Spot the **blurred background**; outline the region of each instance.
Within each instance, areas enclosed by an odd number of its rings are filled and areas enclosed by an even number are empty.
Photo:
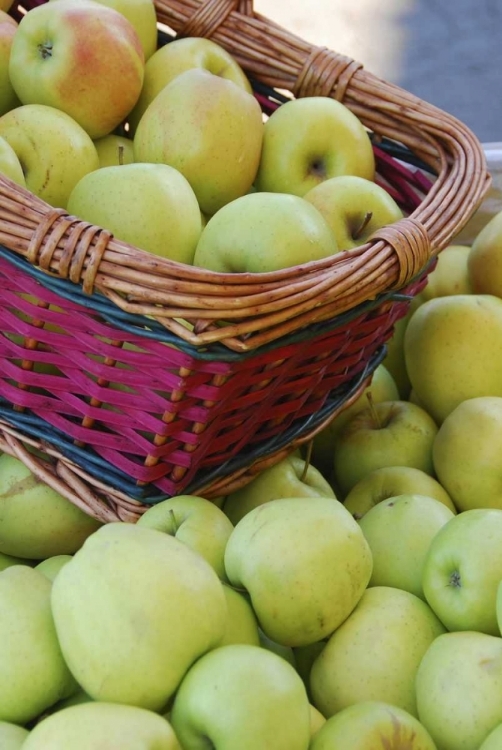
[[[358,60],[371,72],[400,86],[456,116],[469,126],[482,142],[502,142],[502,0],[308,0],[255,0],[255,10],[271,18],[309,42],[328,47]]]

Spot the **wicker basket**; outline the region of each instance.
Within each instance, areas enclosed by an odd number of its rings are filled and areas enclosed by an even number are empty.
[[[157,258],[113,238],[109,233],[53,208],[6,179],[0,179],[0,274],[3,278],[0,295],[0,448],[23,459],[38,475],[87,512],[103,520],[134,520],[149,504],[184,491],[215,497],[238,487],[306,441],[360,394],[381,358],[396,321],[407,312],[410,299],[422,288],[438,252],[452,240],[476,210],[490,185],[482,148],[469,129],[451,116],[371,74],[344,56],[309,44],[254,12],[251,0],[156,0],[158,20],[178,35],[210,37],[233,54],[254,82],[256,95],[266,113],[291,96],[328,95],[343,101],[365,124],[373,140],[379,179],[404,208],[406,217],[360,247],[329,258],[267,274],[219,274]]]

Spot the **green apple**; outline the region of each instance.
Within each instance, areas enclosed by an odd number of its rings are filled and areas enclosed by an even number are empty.
[[[332,256],[338,250],[333,234],[317,209],[300,197],[283,193],[260,192],[248,194],[230,202],[212,216],[202,231],[194,256],[194,265],[214,271],[228,273],[241,272],[264,273]]]
[[[32,561],[19,557],[4,554],[0,552],[0,572],[11,566],[16,565],[27,565],[31,566],[33,565]]]
[[[477,294],[489,294],[498,297],[502,297],[502,264],[501,260],[502,246],[502,211],[498,211],[475,237],[468,256],[468,272],[473,291]]]
[[[0,673],[0,720],[22,725],[31,721],[59,700],[68,696],[78,688],[63,659],[56,635],[51,610],[51,582],[41,573],[27,566],[19,565],[5,569],[0,574],[0,659],[2,666]]]
[[[4,750],[21,750],[24,742],[27,738],[29,734],[28,730],[15,724],[0,721],[0,747]]]
[[[373,570],[369,586],[385,586],[403,589],[425,600],[422,579],[425,559],[432,541],[438,532],[454,515],[452,511],[434,498],[417,494],[407,494],[386,499],[376,505],[365,514],[359,523],[372,552],[373,562]]]
[[[341,175],[353,175],[373,180],[375,175],[375,162],[371,143],[365,128],[359,119],[342,103],[328,97],[312,96],[289,101],[274,111],[265,124],[262,155],[256,181],[256,188],[261,191],[283,192],[303,196],[322,181]]]
[[[138,521],[139,525],[158,530],[176,537],[180,541],[202,556],[216,572],[220,579],[225,579],[224,554],[227,542],[233,530],[233,525],[222,510],[216,507],[212,502],[201,497],[188,495],[180,495],[165,500],[148,508]]]
[[[502,397],[494,397],[485,396],[465,400],[453,409],[441,425],[433,445],[433,459],[435,471],[439,480],[451,496],[457,508],[461,511],[477,508],[502,508],[502,478],[500,474],[500,444],[502,432]]]
[[[427,276],[427,284],[423,291],[415,298],[421,303],[437,297],[449,296],[461,294],[469,294],[473,292],[468,269],[468,259],[471,247],[463,245],[449,245],[439,253],[435,269]]]
[[[56,555],[43,560],[34,567],[44,574],[49,580],[53,581],[63,566],[72,559],[72,555]]]
[[[195,193],[202,211],[210,216],[227,203],[246,194],[253,182],[258,168],[263,138],[263,125],[261,109],[255,97],[233,82],[213,74],[204,69],[194,68],[180,74],[161,90],[144,113],[134,135],[134,149],[136,161],[168,164],[177,169],[187,178]]]
[[[17,155],[13,148],[6,139],[0,136],[0,173],[13,181],[22,187],[26,187],[26,182],[21,164]]]
[[[12,86],[9,74],[9,62],[13,38],[17,30],[18,26],[13,17],[3,10],[0,10],[0,116],[12,109],[13,109],[21,104]]]
[[[153,0],[96,0],[101,4],[114,9],[120,13],[129,21],[136,31],[143,50],[145,62],[151,57],[157,48],[157,20],[155,6]]]
[[[449,296],[432,299],[422,304],[411,317],[406,330],[404,344],[406,364],[412,386],[424,407],[439,425],[463,400],[481,396],[502,396],[502,299],[489,295],[470,294]]]
[[[3,453],[0,457],[0,551],[5,554],[29,559],[38,560],[61,554],[72,554],[82,545],[86,538],[100,527],[100,523],[86,514],[57,492],[39,479],[21,460]]]
[[[244,594],[228,585],[223,582],[223,589],[227,605],[227,615],[226,628],[222,638],[218,645],[223,646],[235,644],[245,644],[257,646],[261,646],[260,634],[257,619],[251,606]]]
[[[184,176],[175,169],[164,164],[133,163],[128,165],[104,167],[84,176],[75,186],[68,199],[68,212],[112,232],[116,238],[153,254],[183,263],[191,264],[201,231],[200,212],[195,194]]]
[[[296,663],[294,651],[290,646],[286,646],[271,639],[259,628],[259,638],[261,647],[266,649],[276,654],[287,661],[289,663],[296,669]]]
[[[344,505],[358,521],[371,509],[386,499],[405,494],[415,494],[424,495],[436,499],[456,514],[455,507],[449,495],[437,480],[420,470],[412,467],[396,466],[388,466],[373,471],[365,475],[351,490],[345,498]]]
[[[490,733],[482,743],[479,748],[479,750],[499,750],[502,746],[502,722],[492,731]]]
[[[318,732],[322,726],[326,723],[326,719],[316,707],[310,704],[310,731],[311,741]],[[311,745],[309,745],[309,750],[311,750]]]
[[[74,187],[81,178],[99,167],[99,160],[96,149],[91,139],[78,123],[65,113],[54,108],[40,104],[29,104],[12,110],[0,117],[0,136],[6,140],[15,152],[20,162],[27,187],[31,192],[54,207],[66,208],[69,195]]]
[[[472,631],[442,634],[432,643],[424,656],[417,672],[416,689],[419,719],[436,742],[438,750],[479,750],[482,743],[493,729],[502,722],[502,638]]]
[[[321,640],[305,646],[297,647],[293,649],[296,668],[305,684],[310,701],[312,699],[310,687],[310,675],[313,664],[325,646],[327,641],[328,640]]]
[[[253,509],[237,524],[228,541],[225,553],[225,569],[232,585],[246,589],[261,628],[270,639],[285,646],[302,646],[321,640],[334,631],[352,611],[363,594],[371,575],[372,560],[368,545],[357,523],[337,499],[324,497],[279,498]]]
[[[374,587],[366,590],[356,608],[332,635],[312,666],[310,677],[310,686],[314,704],[327,719],[350,705],[364,701],[382,701],[401,708],[416,716],[415,676],[423,656],[435,638],[445,632],[445,628],[429,606],[421,599],[406,591],[389,587]]]
[[[310,738],[310,708],[304,685],[292,666],[279,656],[259,647],[247,645],[230,645],[215,649],[201,657],[185,676],[176,694],[171,714],[172,725],[182,747],[187,750],[207,747],[216,750],[253,750],[269,748],[280,750],[308,750]]]
[[[357,413],[368,406],[368,394],[370,394],[374,403],[385,401],[394,401],[399,399],[399,393],[394,379],[384,365],[380,364],[373,373],[370,384],[366,387],[361,395],[350,405],[346,407],[320,432],[313,438],[312,453],[312,462],[324,476],[331,476],[333,469],[334,442],[337,435],[348,421]]]
[[[383,364],[392,376],[398,389],[399,395],[402,400],[408,400],[411,388],[411,385],[406,366],[404,351],[404,341],[405,331],[414,309],[410,307],[406,314],[395,322],[392,334],[386,343],[386,354],[383,360]]]
[[[488,509],[466,510],[451,519],[437,534],[432,541],[424,562],[422,583],[425,596],[431,607],[449,631],[471,630],[499,636],[496,614],[497,587],[502,577],[502,509]]]
[[[166,719],[153,712],[140,707],[107,703],[89,702],[63,709],[44,718],[33,728],[23,746],[23,750],[84,750],[103,748],[120,748],[120,750],[182,750],[171,726]]]
[[[414,716],[396,706],[376,701],[364,701],[347,707],[326,721],[311,744],[309,750],[333,750],[337,748],[351,750],[428,750],[436,750],[436,746],[427,731]]]
[[[134,163],[134,152],[132,139],[127,137],[115,134],[109,134],[93,141],[98,155],[100,168],[111,166],[120,166]]]
[[[246,485],[227,496],[223,505],[223,510],[234,526],[251,510],[267,502],[284,497],[314,497],[318,496],[335,497],[333,490],[321,473],[313,466],[307,464],[305,460],[297,456],[289,455],[274,465],[265,469]]]
[[[177,688],[187,670],[196,659],[219,643],[226,627],[227,609],[222,586],[212,567],[199,555],[173,537],[160,531],[133,524],[116,522],[107,524],[91,535],[70,561],[59,572],[52,585],[52,608],[58,637],[65,659],[81,687],[95,700],[130,704],[156,711],[162,710]]]
[[[189,69],[198,68],[204,69],[213,74],[232,81],[249,93],[252,94],[252,87],[246,75],[234,57],[218,44],[209,39],[198,37],[185,37],[175,39],[171,42],[159,48],[146,63],[143,86],[140,96],[128,119],[129,125],[134,133],[141,118],[149,105],[165,86],[169,84],[174,78]]]
[[[107,135],[121,123],[137,101],[141,90],[144,74],[144,56],[140,41],[132,24],[118,11],[92,0],[65,0],[65,2],[49,2],[34,8],[22,18],[12,44],[9,66],[9,74],[13,88],[22,103],[47,105],[68,114],[94,139]]]
[[[418,469],[428,474],[433,474],[432,447],[438,429],[432,417],[422,408],[407,401],[382,401],[361,410],[350,419],[337,436],[334,445],[334,478],[344,497],[366,475],[375,470],[387,466],[406,466]]]
[[[334,234],[340,250],[350,249],[365,244],[376,231],[382,227],[393,223],[403,218],[403,212],[387,191],[373,180],[349,174],[344,174],[324,180],[306,193],[303,197],[315,206],[326,220]]]

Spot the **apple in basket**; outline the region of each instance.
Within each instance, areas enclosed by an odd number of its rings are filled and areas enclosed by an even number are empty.
[[[44,104],[61,110],[75,119],[92,138],[103,137],[119,125],[136,103],[142,87],[144,72],[144,55],[137,33],[129,21],[118,11],[91,0],[64,0],[64,2],[52,2],[33,8],[22,18],[13,40],[9,68],[13,87],[22,104]]]

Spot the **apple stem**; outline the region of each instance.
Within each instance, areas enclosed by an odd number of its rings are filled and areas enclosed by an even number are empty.
[[[358,229],[353,233],[353,239],[356,240],[361,236],[364,231],[371,220],[373,215],[373,212],[366,212],[362,222]]]
[[[377,428],[378,429],[382,429],[382,424],[378,414],[374,400],[371,391],[366,392],[366,397],[368,401],[369,407],[373,421]]]
[[[176,519],[175,513],[173,509],[169,509],[169,513],[171,517],[174,533],[175,535],[178,529],[178,525]]]
[[[121,143],[118,146],[118,162],[121,167],[124,163],[124,147]]]
[[[305,481],[310,465],[313,447],[313,440],[310,440],[307,445],[305,457],[304,462],[304,467],[302,473],[300,477],[300,481],[303,482]]]

